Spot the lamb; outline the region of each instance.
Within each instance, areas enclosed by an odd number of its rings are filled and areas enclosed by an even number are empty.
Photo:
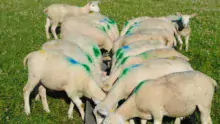
[[[114,72],[115,64],[119,61],[123,60],[124,58],[128,56],[137,55],[145,51],[154,49],[163,48],[169,48],[163,44],[162,45],[160,41],[151,40],[145,41],[144,40],[142,41],[134,42],[134,43],[124,46],[117,50],[115,54],[113,55],[112,62],[111,73]]]
[[[91,75],[91,71],[88,65],[84,64],[81,63],[68,56],[66,56],[57,52],[46,50],[39,50],[41,51],[36,51],[29,54],[24,58],[24,65],[28,59],[28,69],[29,67],[28,76],[28,81],[23,90],[24,94],[24,106],[26,114],[29,115],[30,113],[29,97],[35,86],[41,82],[43,86],[44,86],[52,90],[60,91],[64,90],[72,101],[70,105],[71,107],[69,108],[73,108],[75,103],[79,110],[81,115],[82,119],[84,119],[84,113],[82,101],[78,98],[85,96],[92,99],[96,104],[100,101],[103,100],[106,95],[105,94],[98,86],[95,81],[92,77]],[[45,96],[46,92],[45,90],[42,94],[44,94],[40,96]],[[45,99],[47,98],[42,98]],[[71,111],[70,109],[69,112]]]
[[[49,30],[50,25],[52,24],[52,29],[51,27],[52,33],[55,39],[58,39],[57,35],[55,30],[59,23],[62,23],[65,18],[69,16],[79,16],[87,14],[90,12],[99,12],[100,10],[98,4],[100,2],[96,1],[93,1],[88,3],[85,6],[81,7],[74,6],[66,4],[53,4],[49,6],[45,9],[44,8],[44,13],[47,15],[46,20],[45,28],[46,32],[46,35],[47,39],[50,39]]]
[[[173,60],[169,59],[155,59],[145,63],[132,65],[124,69],[123,71],[114,85],[110,90],[110,92],[108,88],[112,86],[107,86],[101,89],[105,90],[103,91],[109,91],[108,93],[108,94],[104,100],[94,108],[94,113],[98,112],[104,115],[106,115],[102,113],[105,111],[114,111],[114,106],[122,99],[126,99],[132,91],[138,84],[140,81],[150,79],[154,79],[165,75],[171,73],[175,72],[188,71],[193,70],[191,66],[185,61],[181,59],[177,59]]]
[[[112,49],[113,43],[108,35],[104,32],[98,28],[90,24],[89,23],[82,20],[79,20],[75,17],[70,17],[63,21],[63,23],[61,25],[61,39],[65,39],[70,36],[77,36],[84,35],[89,36],[94,39],[94,42],[98,44],[101,50],[102,48],[104,49],[108,51],[108,52]]]
[[[139,117],[143,119],[148,119],[154,118],[154,124],[162,124],[163,116],[176,117],[183,117],[188,116],[194,112],[197,106],[201,114],[201,120],[202,124],[212,124],[211,116],[210,115],[211,107],[214,91],[214,89],[217,85],[216,81],[204,74],[198,71],[187,71],[185,72],[179,72],[166,75],[157,79],[151,80],[145,80],[140,83],[133,91],[130,97],[126,100],[124,104],[117,109],[114,113],[109,113],[109,111],[104,111],[105,115],[108,115],[103,122],[103,124],[124,124],[126,120],[131,119],[129,118]]]
[[[196,16],[196,13],[189,15],[184,15],[179,12],[178,11],[176,15],[173,15],[167,16],[167,20],[168,19],[173,22],[173,24],[175,27],[179,35],[177,35],[177,38],[180,44],[180,48],[178,49],[182,50],[182,46],[183,42],[181,38],[182,37],[184,37],[185,41],[185,50],[188,51],[188,46],[189,46],[188,44],[191,31],[191,29],[189,25],[190,20],[191,18]]]
[[[138,64],[145,62],[149,62],[147,61],[160,58],[166,58],[175,59],[176,57],[181,58],[186,61],[189,61],[189,59],[180,53],[174,50],[175,49],[167,48],[163,48],[161,49],[156,49],[147,51],[142,53],[135,56],[129,56],[125,57],[122,61],[117,64],[116,64],[115,68],[109,77],[105,79],[101,86],[104,89],[108,91],[110,91],[109,90],[120,75],[123,70],[124,69],[129,66],[131,65]],[[108,87],[108,89],[104,88],[107,87]]]

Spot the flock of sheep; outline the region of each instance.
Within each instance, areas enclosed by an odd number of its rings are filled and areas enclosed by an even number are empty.
[[[123,124],[129,120],[130,124],[134,123],[133,117],[137,117],[141,118],[141,123],[146,124],[147,120],[154,119],[154,124],[161,124],[163,116],[176,117],[175,124],[180,124],[181,119],[192,114],[197,107],[201,114],[201,122],[204,124],[212,124],[210,113],[211,106],[214,90],[217,85],[216,81],[201,72],[194,70],[188,62],[188,58],[174,49],[178,40],[181,50],[183,42],[181,37],[184,37],[186,45],[186,50],[188,50],[188,43],[190,32],[189,21],[196,14],[188,15],[179,14],[161,17],[141,17],[130,20],[126,22],[120,34],[116,22],[99,13],[100,10],[97,1],[93,1],[82,7],[73,6],[64,4],[52,4],[43,11],[47,15],[45,28],[46,30],[46,37],[50,39],[49,28],[52,23],[51,31],[55,39],[44,43],[41,50],[35,51],[28,54],[24,60],[24,66],[28,63],[28,80],[23,90],[24,94],[24,108],[27,115],[31,114],[30,113],[29,95],[39,83],[38,92],[36,99],[41,98],[44,110],[50,112],[46,97],[46,88],[56,91],[65,91],[71,100],[71,103],[68,112],[68,117],[73,119],[73,109],[75,104],[78,108],[82,118],[84,121],[84,105],[80,98],[84,96],[93,100],[96,106],[93,112],[96,118],[97,124]],[[56,33],[56,28],[60,22],[61,24],[60,40]],[[106,75],[106,69],[110,68],[110,75]],[[119,101],[125,99],[125,102],[119,106]],[[104,62],[108,61],[107,66]]]

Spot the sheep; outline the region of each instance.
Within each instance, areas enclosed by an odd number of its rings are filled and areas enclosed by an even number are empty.
[[[53,4],[44,9],[44,13],[47,15],[46,20],[45,28],[46,32],[46,35],[47,39],[50,39],[49,30],[50,25],[52,24],[52,29],[51,27],[52,33],[55,39],[58,39],[57,35],[55,30],[59,23],[62,23],[65,18],[69,16],[79,16],[87,14],[90,12],[99,12],[100,10],[99,6],[98,5],[99,2],[97,1],[94,1],[87,3],[85,6],[81,7],[74,6],[66,4]]]
[[[154,80],[145,80],[139,83],[139,84],[133,91],[130,97],[126,100],[124,104],[117,109],[113,114],[108,111],[102,112],[107,116],[103,122],[103,124],[124,124],[125,121],[131,118],[138,117],[145,119],[149,119],[154,118],[154,124],[162,124],[163,116],[176,117],[183,117],[188,116],[194,112],[197,106],[200,112],[201,120],[202,124],[212,124],[212,122],[210,114],[212,101],[214,93],[214,89],[217,85],[216,81],[204,74],[198,71],[187,71],[183,72],[178,72],[169,74]]]
[[[81,50],[78,46],[66,41],[60,40],[53,40],[51,41],[46,43],[42,45],[42,49],[45,50],[55,51],[63,54],[70,57],[77,59],[78,62],[88,65],[91,70],[91,75],[94,79],[98,85],[99,86],[100,86],[102,81],[101,72],[104,75],[102,71],[94,67],[94,62],[92,58],[88,54]],[[50,112],[46,99],[41,99],[45,101],[42,101],[44,109],[46,112]],[[68,115],[69,118],[73,118],[72,114],[73,106],[70,106],[69,110]],[[39,86],[39,92],[44,92],[42,91],[46,90],[43,86]],[[35,98],[35,100],[38,100],[40,96],[38,93]],[[46,98],[46,96],[41,96],[41,98]],[[42,94],[45,95],[47,94]]]
[[[122,99],[126,99],[132,91],[138,84],[140,81],[148,79],[154,79],[167,74],[174,72],[188,71],[193,70],[191,66],[185,61],[181,59],[176,58],[175,60],[169,59],[157,59],[151,60],[145,63],[132,65],[124,69],[123,71],[116,82],[113,87],[107,85],[101,89],[103,89],[103,90],[108,92],[108,93],[105,99],[99,104],[95,107],[94,112],[95,113],[99,112],[103,115],[102,111],[114,111],[114,106]]]
[[[93,38],[94,38],[94,42],[98,44],[101,50],[102,48],[104,49],[108,51],[108,52],[112,49],[113,43],[110,38],[106,33],[104,30],[104,32],[98,28],[86,22],[83,22],[83,20],[79,21],[76,17],[70,17],[63,21],[63,23],[61,25],[61,39],[65,39],[71,35],[72,36],[77,36],[84,35],[89,36]]]
[[[24,67],[26,62],[28,59],[28,79],[27,83],[23,89],[24,95],[24,106],[26,114],[29,115],[30,113],[29,97],[35,86],[41,82],[43,86],[44,86],[52,90],[60,91],[64,90],[72,101],[70,105],[70,109],[74,107],[73,101],[75,103],[80,112],[82,118],[84,121],[84,113],[82,101],[78,98],[85,96],[92,99],[96,104],[100,101],[103,100],[106,95],[105,94],[98,86],[95,81],[92,77],[91,75],[91,71],[88,65],[84,64],[81,63],[68,56],[66,56],[57,52],[46,50],[41,50],[33,52],[32,52],[27,55],[24,59]],[[46,90],[45,92],[41,94],[46,94]],[[45,96],[47,95],[43,95],[41,96]]]
[[[106,85],[107,86],[110,88],[117,79],[123,70],[124,69],[129,66],[131,65],[138,64],[149,61],[150,60],[161,58],[170,58],[171,56],[171,59],[177,57],[181,58],[186,61],[189,61],[189,59],[185,56],[180,53],[175,51],[174,49],[168,48],[163,48],[159,49],[156,49],[147,51],[142,53],[135,56],[128,56],[123,59],[121,59],[123,60],[117,63],[119,64],[116,64],[115,68],[109,77],[105,79],[101,86],[103,89]]]
[[[162,45],[160,41],[151,40],[145,41],[144,40],[142,41],[134,42],[134,43],[124,46],[117,50],[115,54],[113,55],[112,62],[111,73],[114,72],[115,64],[119,61],[123,60],[124,58],[128,56],[137,55],[145,51],[154,49],[163,48],[169,48],[163,44]]]
[[[143,17],[141,17],[135,18],[131,20],[126,21],[120,34],[120,36],[124,36],[128,29],[135,24],[139,23],[140,22],[148,19],[152,17],[145,16]]]
[[[102,55],[100,50],[98,46],[95,42],[95,41],[96,40],[91,37],[85,35],[77,34],[79,35],[75,34],[76,35],[72,34],[73,35],[69,35],[62,39],[63,40],[73,43],[78,45],[82,50],[90,55],[94,61],[95,67],[99,70],[101,70],[102,62]]]
[[[163,30],[155,29],[151,29],[147,30],[142,30],[131,35],[123,37],[121,37],[114,43],[112,51],[114,52],[112,53],[116,53],[117,50],[121,47],[125,45],[129,44],[143,40],[150,40],[161,41],[161,43],[169,47],[173,47],[173,45],[175,42],[175,37],[174,39],[173,34],[171,34]]]
[[[100,28],[102,30],[106,30],[106,34],[107,32],[112,41],[115,41],[119,36],[119,32],[117,24],[115,21],[105,16],[100,14],[101,13],[91,13],[91,14],[83,16],[78,17],[81,18],[85,20],[87,20],[91,23],[98,28]]]
[[[196,16],[196,13],[189,15],[184,15],[179,12],[177,12],[176,15],[173,15],[167,16],[167,20],[168,19],[173,22],[173,24],[175,27],[179,35],[177,35],[177,38],[180,44],[180,48],[178,49],[182,50],[182,46],[183,42],[181,38],[182,37],[184,37],[185,41],[185,51],[188,51],[188,46],[189,46],[188,44],[191,31],[191,29],[189,25],[190,21],[191,18]]]

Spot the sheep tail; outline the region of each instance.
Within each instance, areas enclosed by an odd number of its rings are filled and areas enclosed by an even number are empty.
[[[26,63],[28,59],[32,54],[33,53],[29,53],[24,59],[23,61],[24,69],[26,69]]]
[[[219,87],[217,83],[214,79],[212,79],[212,83],[215,89],[215,91],[217,91]]]

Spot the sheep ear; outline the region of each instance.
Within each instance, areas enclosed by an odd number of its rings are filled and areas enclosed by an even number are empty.
[[[176,15],[181,16],[182,16],[182,13],[180,12],[176,12]]]
[[[104,116],[106,116],[110,113],[105,109],[102,109],[98,110],[98,112],[99,113]]]
[[[190,15],[191,18],[196,16],[198,14],[194,13]]]

